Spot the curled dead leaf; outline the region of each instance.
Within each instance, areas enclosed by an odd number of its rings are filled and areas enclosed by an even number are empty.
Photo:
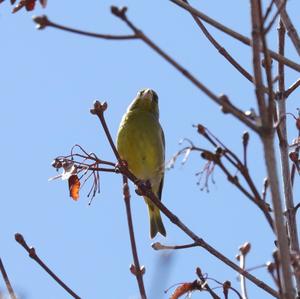
[[[77,175],[71,175],[68,180],[70,194],[70,198],[71,196],[73,200],[78,200],[79,198],[80,183],[79,179]]]
[[[189,295],[192,291],[196,289],[197,285],[197,281],[195,281],[191,283],[184,283],[180,285],[176,288],[174,292],[171,296],[170,299],[177,299],[182,296],[186,294]]]

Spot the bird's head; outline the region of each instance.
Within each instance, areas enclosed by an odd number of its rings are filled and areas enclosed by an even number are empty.
[[[158,117],[159,113],[158,102],[158,97],[155,91],[151,90],[153,89],[145,88],[147,89],[143,89],[138,92],[135,98],[127,110],[131,110],[140,109],[144,111],[147,111],[154,114]]]

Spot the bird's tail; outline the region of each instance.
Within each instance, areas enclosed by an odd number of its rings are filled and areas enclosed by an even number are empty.
[[[158,208],[152,204],[148,204],[148,208],[150,221],[150,233],[151,239],[155,237],[158,232],[162,235],[165,236],[166,236],[166,231],[162,221],[159,208]]]

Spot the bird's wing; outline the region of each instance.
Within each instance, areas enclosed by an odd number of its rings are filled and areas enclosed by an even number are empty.
[[[161,201],[162,194],[162,192],[164,181],[164,169],[165,165],[162,165],[162,176],[159,187],[158,192],[158,197]],[[163,159],[165,162],[165,140],[164,133],[161,127],[161,135],[163,144],[164,152],[164,159]]]

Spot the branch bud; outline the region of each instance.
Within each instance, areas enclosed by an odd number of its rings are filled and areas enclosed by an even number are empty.
[[[36,29],[41,30],[46,28],[49,24],[50,23],[49,20],[46,15],[41,15],[43,16],[34,16],[32,17],[33,21],[37,24],[36,27]]]

